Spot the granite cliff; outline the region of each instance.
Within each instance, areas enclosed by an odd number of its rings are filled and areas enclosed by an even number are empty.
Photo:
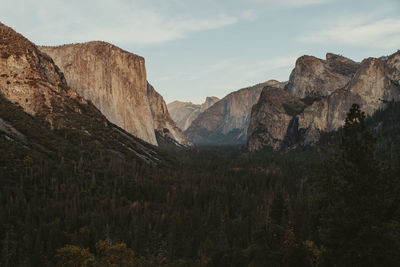
[[[285,90],[301,98],[314,96],[315,97],[328,96],[337,89],[344,87],[350,80],[358,69],[360,64],[341,56],[329,53],[327,53],[325,61],[312,56],[303,56],[297,59],[295,66],[290,76],[288,84],[285,86]]]
[[[10,28],[0,23],[0,89],[0,93],[8,100],[21,106],[27,113],[44,119],[53,127],[62,127],[65,122],[62,115],[63,110],[67,112],[79,111],[79,103],[85,104],[87,103],[68,87],[64,77],[51,58],[41,53],[34,44]],[[66,108],[67,101],[73,105],[72,111]]]
[[[212,144],[241,144],[246,142],[246,134],[250,119],[251,108],[258,100],[264,86],[269,85],[273,85],[282,87],[286,84],[273,80],[270,81],[239,90],[229,94],[199,115],[198,118],[194,120],[189,128],[184,133],[192,143],[203,145]]]
[[[400,101],[400,51],[390,56],[378,58],[368,58],[359,63],[356,71],[352,70],[352,75],[346,84],[344,80],[337,79],[329,88],[322,86],[324,80],[332,82],[330,70],[319,72],[328,74],[325,78],[321,76],[317,79],[306,80],[302,78],[310,74],[296,69],[292,72],[291,81],[303,80],[303,83],[298,83],[296,90],[289,90],[287,85],[285,89],[292,93],[289,100],[287,92],[282,91],[278,93],[277,89],[264,88],[259,101],[252,109],[251,120],[248,130],[248,137],[247,142],[249,150],[253,151],[270,145],[276,150],[283,150],[299,144],[313,144],[319,139],[321,133],[336,130],[343,125],[347,112],[353,103],[359,104],[366,115],[370,116],[379,109],[384,109],[389,101]],[[276,123],[270,118],[276,118],[276,116],[281,117],[283,122]],[[341,62],[352,62],[341,57]],[[307,72],[309,68],[301,68]],[[274,108],[277,104],[280,108]],[[276,93],[271,96],[272,92]]]
[[[51,56],[64,74],[68,84],[87,100],[91,101],[109,120],[133,135],[153,145],[158,145],[156,133],[167,134],[171,138],[181,144],[188,145],[186,138],[171,119],[163,99],[152,87],[148,87],[144,58],[128,52],[108,43],[95,41],[81,44],[75,44],[52,47],[40,47],[41,51]]]
[[[147,96],[149,103],[153,120],[154,129],[158,144],[165,143],[173,143],[177,145],[190,146],[191,144],[182,133],[181,129],[177,127],[175,123],[172,119],[170,115],[166,104],[161,95],[157,92],[155,90],[148,82],[147,87]]]
[[[250,121],[247,134],[247,143],[250,150],[256,150],[260,149],[264,146],[269,146],[276,150],[280,149],[285,140],[287,144],[290,141],[285,139],[287,135],[287,130],[293,122],[293,115],[294,115],[300,112],[305,108],[305,104],[297,97],[283,90],[283,89],[270,86],[266,86],[262,91],[259,100],[252,108]]]
[[[104,115],[92,104],[84,99],[73,89],[69,87],[63,74],[49,56],[40,51],[38,47],[12,29],[0,23],[0,87],[1,109],[6,110],[16,109],[15,113],[20,113],[19,108],[32,116],[28,118],[35,125],[39,125],[40,130],[46,136],[38,136],[34,129],[26,134],[44,140],[48,136],[58,136],[57,138],[66,142],[71,142],[71,148],[76,149],[78,138],[80,146],[89,145],[93,146],[107,154],[117,155],[118,158],[133,157],[139,158],[147,162],[159,163],[157,153],[152,146],[132,136],[108,121]],[[51,156],[51,148],[35,143],[19,132],[17,128],[26,128],[25,122],[17,120],[15,115],[5,112],[9,120],[0,117],[1,124],[0,131],[7,136],[6,139],[15,142],[22,141],[28,148],[33,150],[37,149]],[[63,146],[59,144],[49,144],[53,147]],[[70,151],[72,157],[78,156]],[[9,122],[14,121],[18,127]]]
[[[216,97],[206,97],[205,103],[199,104],[194,104],[190,102],[173,101],[167,105],[167,106],[172,118],[176,123],[178,127],[184,131],[188,128],[191,124],[199,115],[199,114],[203,112],[214,104],[220,100]]]

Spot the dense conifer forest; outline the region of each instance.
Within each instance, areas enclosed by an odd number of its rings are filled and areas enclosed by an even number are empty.
[[[125,158],[105,150],[79,132],[70,133],[63,130],[49,130],[47,126],[2,99],[0,117],[9,122],[28,138],[35,140],[35,148],[17,140],[10,140],[4,134],[0,136],[0,266],[399,266],[400,259],[400,105],[392,102],[386,110],[377,112],[374,117],[366,118],[356,105],[350,110],[344,127],[337,132],[325,134],[316,146],[300,146],[290,151],[275,152],[267,150],[251,153],[241,146],[202,147],[186,150],[166,149],[159,152],[164,160],[158,165],[148,164],[136,158]]]

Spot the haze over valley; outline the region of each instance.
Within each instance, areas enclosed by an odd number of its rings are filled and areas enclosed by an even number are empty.
[[[400,266],[400,6],[397,0],[372,1],[308,0],[188,1],[122,1],[4,1],[0,10],[0,266],[321,266]]]

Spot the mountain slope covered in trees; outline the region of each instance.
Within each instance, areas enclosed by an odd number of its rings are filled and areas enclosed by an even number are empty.
[[[393,101],[385,101],[385,108],[366,118],[358,105],[353,105],[343,122],[344,127],[332,132],[321,133],[321,138],[315,146],[304,145],[287,152],[276,152],[267,147],[250,154],[244,146],[208,147],[184,150],[166,146],[163,151],[134,137],[108,121],[90,102],[86,101],[67,85],[63,75],[50,57],[43,54],[33,44],[4,25],[0,25],[0,93],[0,266],[13,266],[398,266],[400,259],[400,103]],[[399,87],[391,79],[390,87],[394,90]]]
[[[245,147],[207,148],[168,153],[175,160],[167,167],[153,168],[146,164],[126,164],[117,156],[102,156],[102,150],[84,155],[82,159],[63,156],[68,150],[58,150],[59,158],[48,157],[39,145],[27,145],[14,134],[2,131],[1,146],[7,153],[1,153],[1,236],[2,266],[51,266],[68,262],[71,258],[99,264],[107,260],[120,261],[138,266],[260,266],[267,264],[274,266],[330,266],[335,263],[344,266],[354,266],[365,262],[382,263],[386,266],[396,266],[399,249],[399,200],[399,167],[400,105],[393,102],[388,109],[367,120],[368,130],[377,137],[377,145],[371,146],[367,143],[367,150],[375,147],[376,152],[368,155],[377,165],[370,165],[379,176],[371,175],[357,191],[339,191],[331,196],[332,187],[324,181],[330,177],[343,181],[352,177],[358,167],[338,168],[343,149],[352,151],[352,144],[341,141],[343,135],[341,131],[324,136],[316,147],[302,147],[287,153],[281,153],[265,150],[247,154]],[[385,238],[358,238],[353,235],[333,234],[349,223],[356,225],[359,219],[353,216],[358,209],[358,202],[367,200],[364,205],[370,210],[379,209],[380,213],[362,216],[364,229],[377,229],[374,234]],[[13,119],[4,115],[13,104],[6,102],[1,114],[3,118],[28,140],[34,139],[19,121],[30,122],[33,118],[17,109],[12,113],[30,117]],[[71,148],[81,147],[79,138],[68,141],[71,135],[56,131],[49,134],[57,136],[57,144],[72,142]],[[383,186],[376,188],[376,201],[364,192],[365,182]],[[325,196],[335,197],[333,202],[325,201]],[[331,221],[339,216],[337,212],[345,212],[340,214],[341,221]],[[385,197],[381,197],[380,188],[385,189]],[[40,127],[34,131],[44,136]],[[113,251],[117,254],[104,254],[104,251]],[[346,200],[348,192],[353,200]],[[115,255],[111,260],[104,255]],[[75,255],[85,255],[82,259]]]

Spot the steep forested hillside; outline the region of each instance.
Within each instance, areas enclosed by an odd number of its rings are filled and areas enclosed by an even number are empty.
[[[100,132],[89,137],[84,130],[72,129],[50,130],[46,125],[1,98],[0,113],[0,178],[0,246],[2,266],[112,266],[211,266],[333,266],[364,266],[366,260],[376,266],[396,266],[399,259],[399,167],[400,105],[393,103],[387,110],[378,112],[373,118],[367,119],[368,128],[377,138],[377,146],[373,141],[365,143],[367,150],[375,147],[376,153],[367,158],[370,172],[377,175],[368,176],[368,180],[361,179],[359,191],[343,191],[329,183],[351,184],[351,177],[357,177],[360,169],[356,163],[343,169],[340,165],[351,142],[343,141],[343,131],[327,134],[316,147],[301,147],[286,153],[278,153],[268,149],[249,154],[244,147],[232,146],[163,152],[163,164],[150,164],[136,158],[131,154],[118,152],[125,147],[112,139],[99,140]],[[339,229],[354,229],[360,221],[364,226],[356,228],[359,237],[342,233]],[[363,217],[359,221],[355,214],[364,214],[364,208],[381,211]],[[374,187],[368,187],[365,181],[373,182]],[[111,130],[102,136],[113,135]],[[331,198],[325,199],[334,188]],[[367,229],[375,231],[370,236]],[[350,222],[350,228],[342,225]]]

